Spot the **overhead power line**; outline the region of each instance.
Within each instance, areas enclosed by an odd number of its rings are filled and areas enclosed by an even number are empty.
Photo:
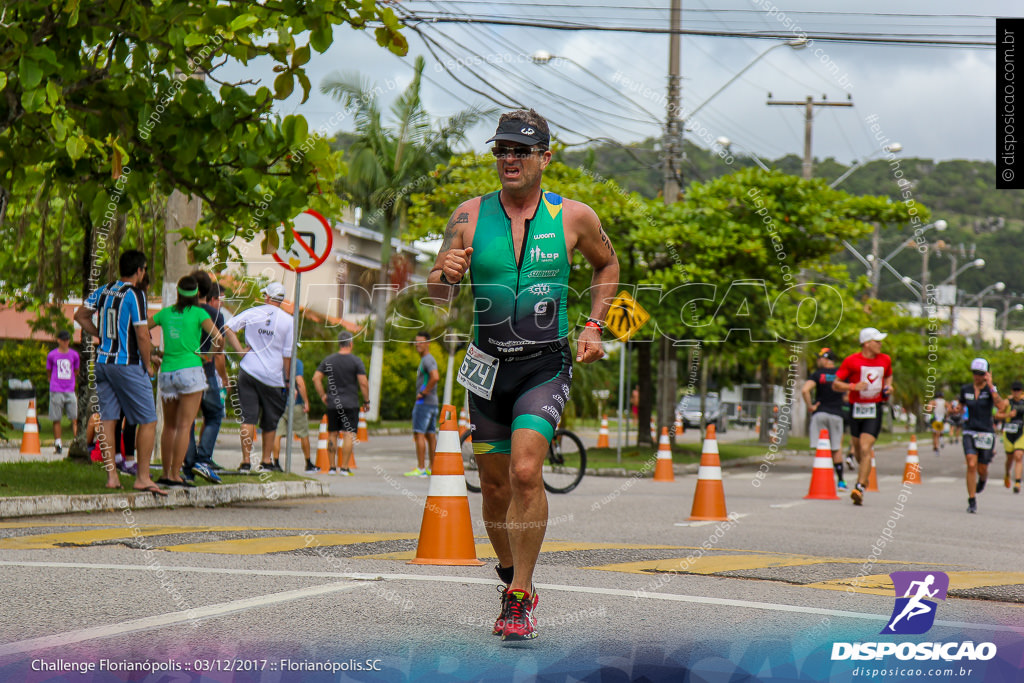
[[[406,18],[406,22],[413,20],[430,24],[442,23],[485,24],[526,27],[565,31],[595,31],[667,35],[673,33],[698,36],[781,40],[792,39],[794,34],[789,32],[706,31],[702,30],[614,26],[538,22],[514,19],[493,19],[464,16],[425,16],[414,12]],[[808,40],[826,42],[941,47],[994,48],[995,40],[940,40],[932,38],[892,37],[887,35],[847,34],[805,34]]]

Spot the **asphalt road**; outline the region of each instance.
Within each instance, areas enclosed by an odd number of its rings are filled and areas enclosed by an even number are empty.
[[[992,483],[979,499],[979,515],[966,515],[962,454],[948,445],[940,456],[922,452],[922,486],[901,486],[906,446],[878,450],[879,488],[858,508],[846,497],[832,501],[806,500],[812,458],[793,456],[757,464],[725,470],[723,484],[731,522],[689,523],[696,477],[680,477],[674,482],[589,476],[570,494],[549,496],[551,522],[535,577],[540,597],[540,638],[520,645],[503,644],[489,633],[499,605],[492,558],[481,521],[479,494],[468,497],[482,567],[407,565],[415,553],[429,480],[402,476],[414,463],[410,437],[375,437],[358,449],[356,477],[332,477],[332,497],[247,504],[215,509],[114,510],[104,513],[12,520],[0,524],[0,666],[1,680],[445,680],[830,680],[870,680],[863,668],[886,669],[873,680],[1020,681],[1024,582],[1017,542],[1024,497],[1002,488],[1002,454],[994,462]],[[924,635],[879,636],[895,606],[888,574],[895,571],[941,572],[950,578],[949,598],[938,602],[935,625]],[[993,642],[998,653],[988,661],[831,661],[834,642]],[[168,674],[99,670],[92,679],[51,667],[169,667]]]

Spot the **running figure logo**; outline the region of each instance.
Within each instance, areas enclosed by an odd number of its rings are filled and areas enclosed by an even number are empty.
[[[948,575],[942,572],[918,572],[909,571],[891,573],[896,596],[895,605],[889,622],[880,634],[923,634],[931,628],[935,618],[937,603],[930,599],[945,600],[949,584]]]

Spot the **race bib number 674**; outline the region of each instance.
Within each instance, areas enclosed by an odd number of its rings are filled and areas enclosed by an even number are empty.
[[[486,400],[491,398],[500,360],[482,351],[471,343],[465,357],[459,369],[458,376],[458,382],[468,390]]]

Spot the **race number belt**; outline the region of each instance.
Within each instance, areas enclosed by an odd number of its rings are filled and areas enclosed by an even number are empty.
[[[987,450],[992,448],[994,444],[994,433],[988,432],[976,432],[972,435],[975,447],[980,450]]]
[[[491,399],[499,365],[499,359],[489,355],[478,348],[474,344],[470,344],[465,357],[459,369],[457,381],[468,390],[486,400]]]
[[[877,403],[855,403],[853,406],[853,410],[852,417],[855,419],[868,419],[875,418],[877,414]]]
[[[1004,427],[1004,432],[1007,434],[1015,434],[1020,433],[1021,423],[1015,422],[1008,422]]]

